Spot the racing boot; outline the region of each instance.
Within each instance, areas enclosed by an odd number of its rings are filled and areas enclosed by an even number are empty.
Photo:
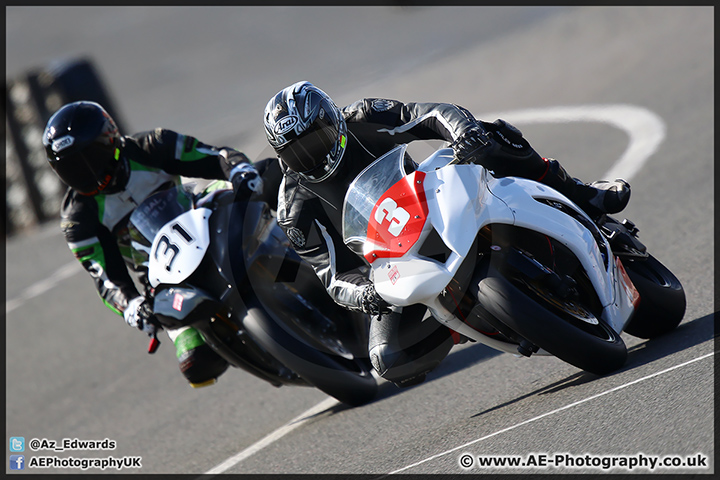
[[[560,192],[571,200],[587,213],[590,217],[595,218],[603,214],[613,214],[622,211],[628,204],[631,191],[629,183],[622,179],[617,179],[613,182],[607,181],[597,181],[590,184],[586,184],[576,178],[570,177],[556,159],[545,159],[547,166],[545,173],[537,180]]]
[[[216,383],[216,379],[228,368],[228,362],[215,352],[205,341],[199,331],[191,327],[183,327],[178,329],[168,330],[168,334],[175,345],[180,370],[193,388],[208,386]]]

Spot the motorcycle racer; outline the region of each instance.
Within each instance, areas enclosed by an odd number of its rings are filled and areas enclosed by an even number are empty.
[[[182,176],[209,179],[230,180],[235,190],[244,195],[262,194],[262,173],[276,161],[252,163],[244,154],[229,147],[220,148],[204,144],[193,137],[160,128],[127,136],[120,133],[113,119],[102,106],[94,102],[80,101],[64,105],[49,119],[43,135],[43,142],[50,166],[68,187],[61,206],[61,227],[70,249],[91,277],[102,300],[109,309],[124,317],[127,324],[153,336],[158,326],[150,307],[150,299],[139,293],[129,271],[143,284],[143,272],[136,272],[130,253],[130,243],[127,220],[138,205],[153,193],[178,185]],[[175,344],[180,370],[193,387],[211,384],[228,367],[227,362],[214,352],[194,328],[186,328],[168,333]]]
[[[421,321],[427,313],[423,305],[414,305],[402,308],[388,305],[375,291],[366,264],[344,245],[342,235],[342,205],[348,185],[369,164],[396,145],[417,140],[443,140],[449,142],[454,152],[456,162],[473,162],[483,165],[496,176],[519,176],[539,181],[561,192],[592,216],[621,211],[629,202],[630,186],[626,181],[598,182],[588,185],[571,177],[556,160],[541,157],[514,126],[502,120],[491,123],[477,120],[465,107],[446,103],[405,103],[385,98],[364,98],[340,109],[325,92],[308,82],[298,82],[282,90],[269,100],[264,112],[264,125],[267,138],[281,162],[283,178],[278,195],[278,221],[300,256],[311,265],[333,299],[344,308],[362,311],[372,316],[368,349],[372,365],[382,377],[402,387],[422,383],[427,373],[440,363],[455,342],[450,330],[436,322]]]

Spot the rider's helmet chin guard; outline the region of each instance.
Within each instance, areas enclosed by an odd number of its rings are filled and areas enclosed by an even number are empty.
[[[328,95],[310,83],[303,81],[285,88],[269,101],[264,111],[264,125],[267,138],[284,166],[312,183],[322,182],[333,174],[339,165],[345,150],[347,139],[347,128],[346,123],[339,109]]]
[[[43,141],[49,164],[64,183],[84,195],[95,195],[101,193],[116,193],[125,187],[129,173],[127,162],[121,158],[120,149],[122,141],[116,123],[103,107],[94,102],[80,101],[64,105],[49,119],[43,135]]]

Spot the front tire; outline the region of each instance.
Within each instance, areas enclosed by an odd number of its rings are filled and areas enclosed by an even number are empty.
[[[597,375],[604,375],[619,369],[625,364],[627,357],[627,349],[620,335],[602,320],[597,318],[590,310],[577,301],[571,302],[554,297],[550,292],[537,287],[531,288],[521,288],[490,265],[488,273],[478,284],[478,301],[492,317],[532,343],[564,361],[584,370]]]
[[[350,359],[319,350],[299,338],[276,322],[264,308],[257,306],[248,307],[248,314],[244,322],[245,327],[252,337],[272,355],[311,384],[341,402],[351,406],[363,405],[373,400],[377,394],[378,387],[375,379],[372,375],[372,366],[358,358]]]

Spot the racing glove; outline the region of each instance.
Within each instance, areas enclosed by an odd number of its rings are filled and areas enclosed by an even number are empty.
[[[374,285],[370,284],[365,286],[360,298],[360,308],[362,312],[371,315],[377,315],[391,312],[390,306],[376,291]]]
[[[528,142],[523,136],[522,132],[513,125],[501,119],[498,119],[491,124],[487,123],[484,124],[487,130],[491,132],[492,137],[499,143],[501,149],[515,156],[526,156],[535,152]]]
[[[467,130],[456,139],[451,145],[454,152],[454,158],[452,162],[457,164],[478,163],[487,153],[488,148],[490,144],[487,131],[479,124]]]
[[[154,336],[158,330],[159,324],[158,320],[152,312],[150,305],[146,298],[142,296],[138,296],[129,301],[127,306],[123,313],[124,319],[129,326],[137,328],[150,336]]]
[[[261,194],[263,190],[263,181],[261,176],[252,164],[248,163],[242,163],[235,166],[231,171],[230,176],[230,180],[236,193],[242,193],[248,198],[252,193]]]

